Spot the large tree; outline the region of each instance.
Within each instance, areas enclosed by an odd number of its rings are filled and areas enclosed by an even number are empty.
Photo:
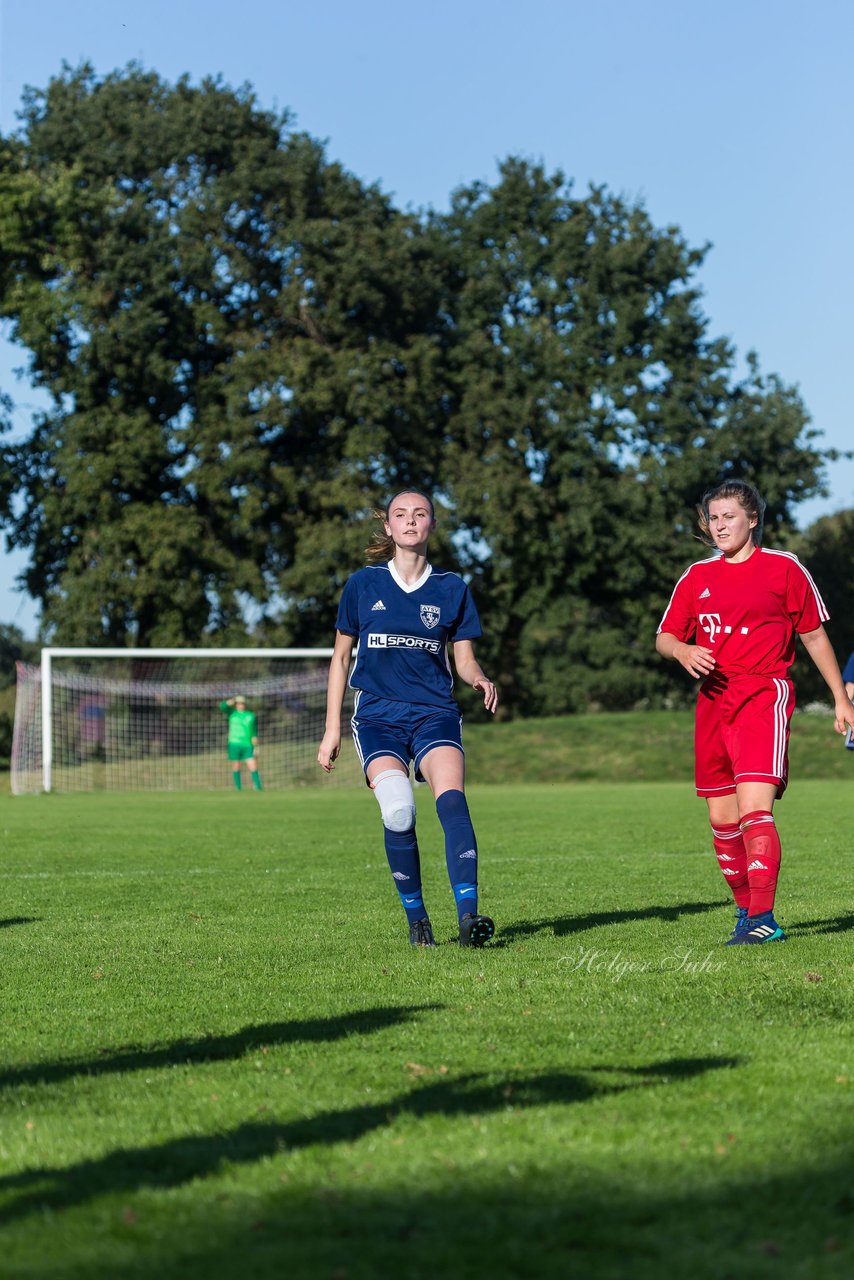
[[[704,489],[729,474],[755,480],[768,496],[771,537],[786,539],[795,502],[818,491],[821,460],[798,395],[775,378],[763,380],[754,357],[743,381],[733,376],[734,353],[724,341],[708,338],[695,277],[704,253],[688,246],[675,228],[655,229],[645,211],[599,189],[577,199],[562,176],[511,158],[493,188],[479,185],[456,192],[450,213],[438,220],[455,261],[458,285],[454,296],[453,401],[447,424],[446,482],[461,525],[459,536],[491,636],[493,669],[518,706],[544,714],[594,704],[619,707],[662,694],[671,685],[650,657],[656,623],[680,570],[703,551],[693,539],[690,515]]]
[[[241,633],[248,605],[263,618],[284,613],[279,630],[301,640],[318,628],[312,601],[335,589],[361,532],[352,530],[352,514],[401,470],[429,483],[429,452],[418,440],[440,344],[430,281],[432,256],[415,220],[396,213],[387,198],[327,161],[319,144],[257,107],[249,91],[233,92],[216,81],[170,86],[135,67],[100,80],[86,66],[26,95],[20,135],[6,140],[0,160],[0,307],[30,355],[29,376],[51,396],[51,408],[38,416],[32,437],[10,455],[21,504],[11,526],[11,542],[33,553],[25,584],[43,604],[46,627],[65,642],[172,643]]]
[[[244,635],[250,617],[256,641],[328,643],[342,581],[359,562],[375,501],[404,484],[432,490],[443,518],[439,556],[471,575],[487,633],[482,651],[512,708],[536,713],[659,699],[679,687],[653,653],[653,629],[677,574],[697,553],[691,510],[706,486],[734,473],[756,481],[769,499],[769,539],[786,542],[795,503],[819,490],[822,456],[797,393],[750,361],[739,380],[731,346],[709,336],[696,279],[704,257],[672,227],[655,228],[645,210],[599,189],[577,197],[562,175],[510,158],[495,183],[460,189],[446,214],[412,216],[326,158],[323,146],[219,82],[169,85],[136,67],[99,79],[85,66],[26,96],[20,132],[0,142],[0,311],[29,355],[29,374],[51,397],[29,440],[6,452],[0,479],[13,544],[31,551],[26,584],[42,604],[47,631],[62,642],[219,643]]]

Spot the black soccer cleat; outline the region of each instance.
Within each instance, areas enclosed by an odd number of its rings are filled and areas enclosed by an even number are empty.
[[[493,937],[495,930],[494,921],[487,916],[468,913],[462,916],[459,927],[459,945],[465,946],[481,947]]]
[[[430,921],[427,917],[410,923],[409,930],[409,940],[411,945],[426,947],[434,947],[436,946]]]

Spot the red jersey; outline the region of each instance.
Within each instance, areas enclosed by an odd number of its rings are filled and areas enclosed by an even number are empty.
[[[683,643],[696,636],[695,642],[710,649],[715,656],[717,673],[726,677],[748,674],[785,678],[795,657],[795,635],[815,630],[830,617],[812,578],[795,555],[759,547],[742,563],[729,563],[722,555],[691,564],[676,585],[657,632],[673,634]]]

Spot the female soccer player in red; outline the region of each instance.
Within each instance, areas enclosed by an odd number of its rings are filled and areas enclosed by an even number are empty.
[[[416,780],[429,782],[444,833],[447,869],[456,902],[460,945],[481,946],[494,935],[493,920],[478,913],[477,845],[464,791],[464,761],[459,710],[453,697],[453,679],[447,655],[450,643],[458,676],[482,694],[486,710],[495,713],[498,692],[476,661],[472,642],[482,634],[476,609],[466,583],[457,574],[434,570],[427,560],[427,543],[436,523],[431,500],[419,491],[398,492],[381,515],[385,534],[366,549],[367,559],[384,561],[359,570],[347,580],[340,602],[328,684],[326,730],[316,758],[323,769],[330,773],[340,750],[342,705],[355,639],[359,639],[355,664],[348,683],[357,691],[352,722],[354,744],[381,811],[387,859],[408,921],[412,945],[435,946],[431,924],[423,901],[414,796],[408,773],[412,761]]]
[[[786,936],[772,915],[780,864],[780,841],[771,810],[787,785],[789,729],[796,698],[789,674],[798,634],[834,698],[835,729],[842,734],[854,721],[854,706],[846,693],[838,664],[823,626],[829,615],[811,577],[795,556],[761,546],[765,502],[753,485],[734,479],[707,491],[698,509],[702,539],[720,554],[691,565],[678,581],[658,629],[656,649],[664,658],[677,660],[700,684],[695,723],[695,778],[697,794],[707,799],[715,853],[736,902],[737,918],[728,945],[780,941]]]

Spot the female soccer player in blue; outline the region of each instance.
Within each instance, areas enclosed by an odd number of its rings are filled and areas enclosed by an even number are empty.
[[[464,791],[464,761],[459,710],[453,698],[453,679],[446,650],[451,643],[457,676],[482,693],[486,710],[495,713],[499,694],[476,661],[472,642],[483,634],[477,612],[466,583],[455,573],[434,570],[427,560],[427,543],[436,523],[432,501],[418,490],[398,492],[382,514],[385,535],[366,549],[367,559],[387,561],[360,569],[346,583],[339,606],[328,685],[326,730],[316,758],[323,769],[331,773],[341,748],[341,710],[355,641],[359,640],[350,684],[356,691],[352,721],[354,744],[381,811],[387,858],[408,922],[412,945],[435,946],[432,927],[423,901],[414,796],[408,773],[412,761],[416,780],[428,781],[445,838],[447,868],[457,907],[460,945],[481,947],[495,933],[492,919],[477,912],[477,845]]]

